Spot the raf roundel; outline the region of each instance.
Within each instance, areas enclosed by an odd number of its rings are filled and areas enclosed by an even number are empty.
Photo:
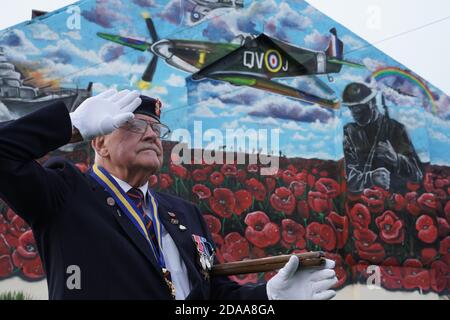
[[[282,58],[281,54],[277,51],[272,49],[273,50],[268,50],[265,55],[265,63],[266,67],[269,71],[274,73],[279,71],[281,69],[282,65]]]

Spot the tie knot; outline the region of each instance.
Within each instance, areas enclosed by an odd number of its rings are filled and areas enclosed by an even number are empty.
[[[135,202],[138,207],[141,207],[143,202],[144,202],[144,195],[142,191],[140,189],[136,188],[131,188],[127,193],[128,196]]]

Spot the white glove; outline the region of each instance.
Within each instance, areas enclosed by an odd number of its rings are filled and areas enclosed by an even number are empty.
[[[125,90],[118,92],[114,89],[110,89],[96,96],[86,99],[74,112],[70,113],[70,116],[73,126],[78,129],[84,140],[90,140],[99,135],[105,135],[110,133],[128,121],[134,118],[133,112],[141,103],[140,94],[136,91]]]
[[[329,289],[338,282],[334,269],[335,262],[326,258],[325,266],[297,270],[299,264],[299,260],[297,256],[293,255],[283,268],[272,278],[268,282],[266,288],[269,300],[328,300],[334,297],[336,292]]]

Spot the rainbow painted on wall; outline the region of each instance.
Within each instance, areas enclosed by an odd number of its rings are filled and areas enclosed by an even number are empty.
[[[436,102],[433,95],[431,91],[424,82],[424,81],[419,78],[411,73],[402,69],[395,67],[388,67],[379,69],[373,73],[372,72],[372,77],[377,81],[381,80],[388,77],[395,76],[400,77],[418,86],[423,92],[425,96],[429,99],[432,113],[436,116],[438,112]]]

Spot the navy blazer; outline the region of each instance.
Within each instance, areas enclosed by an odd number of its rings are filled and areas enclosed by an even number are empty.
[[[51,158],[43,167],[35,160],[68,143],[71,139],[72,127],[68,111],[64,103],[57,103],[0,126],[0,195],[9,206],[31,226],[47,277],[50,299],[172,299],[158,265],[145,239],[118,206],[107,200],[110,196],[89,174],[84,174],[68,161],[62,158]],[[198,208],[193,204],[171,195],[157,192],[158,212],[163,224],[172,237],[185,263],[193,289],[186,299],[267,299],[266,285],[240,285],[226,277],[215,277],[205,278],[198,263],[192,234],[200,235],[214,243]],[[81,273],[81,289],[69,289],[66,284],[71,273],[67,268],[72,265],[79,266]],[[179,222],[188,228],[184,232],[170,222],[169,212],[176,213]]]

